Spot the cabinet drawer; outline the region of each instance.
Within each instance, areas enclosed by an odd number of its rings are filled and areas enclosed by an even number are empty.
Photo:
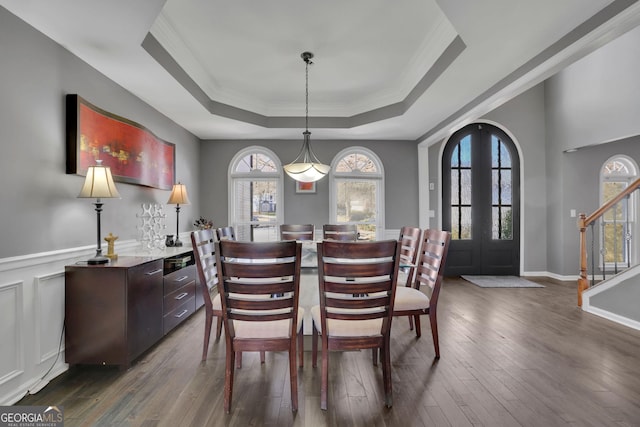
[[[191,280],[193,281],[189,282],[182,287],[169,294],[164,297],[164,301],[163,312],[165,315],[175,310],[178,306],[182,305],[186,301],[195,297],[195,281]]]
[[[180,305],[174,310],[168,313],[164,317],[163,322],[164,336],[179,324],[189,318],[195,311],[195,299],[193,296]]]
[[[129,269],[129,280],[136,282],[139,281],[143,281],[154,280],[158,277],[163,278],[163,264],[161,259],[153,261],[138,265]]]
[[[189,266],[173,272],[164,276],[164,295],[166,296],[174,292],[188,283],[196,280],[196,273],[195,266]]]

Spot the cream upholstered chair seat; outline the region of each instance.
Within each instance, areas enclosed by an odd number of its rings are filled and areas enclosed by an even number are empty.
[[[422,234],[422,242],[414,264],[415,273],[409,279],[406,286],[397,286],[393,309],[393,316],[409,316],[411,328],[414,323],[417,338],[421,337],[420,315],[429,315],[436,359],[440,358],[437,322],[437,303],[443,279],[444,268],[451,236],[450,232],[442,230],[426,229]]]
[[[376,319],[364,320],[349,320],[327,319],[327,325],[329,336],[334,337],[376,336],[381,335],[382,321],[381,317]],[[320,306],[316,305],[311,308],[311,313],[312,319],[317,328],[319,333],[323,333],[321,326],[320,311]]]
[[[394,305],[394,310],[398,311],[411,310],[418,310],[428,308],[430,304],[430,300],[428,296],[419,290],[411,287],[397,286]]]
[[[243,339],[260,338],[258,339],[279,338],[289,338],[291,329],[290,324],[290,320],[286,319],[284,320],[280,320],[260,322],[251,322],[238,320],[234,320],[235,337]],[[304,308],[298,308],[298,319],[303,319],[304,315]],[[300,320],[297,325],[297,332],[299,333],[304,323]]]

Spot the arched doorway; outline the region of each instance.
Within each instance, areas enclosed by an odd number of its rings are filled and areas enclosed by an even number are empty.
[[[450,275],[474,274],[493,275],[518,275],[520,262],[520,189],[519,156],[514,143],[504,131],[494,125],[474,122],[453,134],[446,143],[442,156],[443,186],[443,228],[452,232],[445,274]]]

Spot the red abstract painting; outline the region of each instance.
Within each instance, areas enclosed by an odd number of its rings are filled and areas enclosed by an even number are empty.
[[[141,125],[98,108],[76,95],[67,95],[67,173],[86,175],[87,167],[96,164],[96,160],[102,160],[102,164],[110,167],[114,180],[168,190],[172,188],[175,176],[175,145],[160,139]]]

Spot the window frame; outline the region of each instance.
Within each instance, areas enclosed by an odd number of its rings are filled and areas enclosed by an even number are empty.
[[[638,178],[638,166],[634,159],[622,154],[618,154],[608,158],[601,166],[599,176],[599,206],[603,206],[606,202],[604,198],[604,184],[614,182],[624,183],[624,189]],[[606,271],[615,270],[616,266],[628,264],[633,265],[638,262],[638,246],[637,239],[632,238],[628,250],[624,249],[624,259],[618,262],[614,261],[605,262],[604,258],[605,254],[603,246],[604,243],[602,238],[603,228],[608,224],[613,224],[615,220],[606,220],[604,214],[599,221],[600,227],[598,231],[599,253],[599,265],[604,267]],[[628,222],[629,228],[623,235],[628,233],[632,236],[638,236],[639,228],[637,219],[638,205],[638,199],[635,193],[630,195],[627,212],[624,212],[624,217],[629,216],[628,221],[622,219],[620,223],[624,224]],[[615,161],[622,162],[629,172],[625,174],[607,174],[606,169],[607,165]]]
[[[256,181],[276,181],[276,195],[275,199],[276,207],[276,215],[274,221],[269,223],[277,232],[278,224],[283,223],[284,197],[284,175],[281,162],[278,156],[271,150],[265,147],[255,145],[244,148],[234,155],[229,164],[227,176],[228,176],[228,224],[236,228],[246,223],[237,221],[236,210],[236,204],[235,183],[241,181],[245,182]],[[237,172],[236,168],[247,155],[259,154],[269,158],[274,164],[276,172],[263,172],[255,169],[249,172]],[[249,221],[250,226],[256,226],[262,224],[257,221]],[[273,238],[278,241],[279,237],[276,232]]]
[[[376,182],[376,219],[375,223],[376,229],[376,240],[381,240],[385,238],[385,221],[384,217],[385,207],[385,196],[384,192],[385,182],[385,177],[383,165],[377,154],[370,149],[362,146],[352,146],[342,150],[334,156],[331,165],[331,169],[329,178],[330,196],[330,223],[346,223],[363,224],[360,222],[338,222],[337,201],[337,190],[336,183],[342,180],[371,180]],[[337,167],[340,161],[351,154],[360,154],[365,156],[373,162],[378,172],[338,172]]]

